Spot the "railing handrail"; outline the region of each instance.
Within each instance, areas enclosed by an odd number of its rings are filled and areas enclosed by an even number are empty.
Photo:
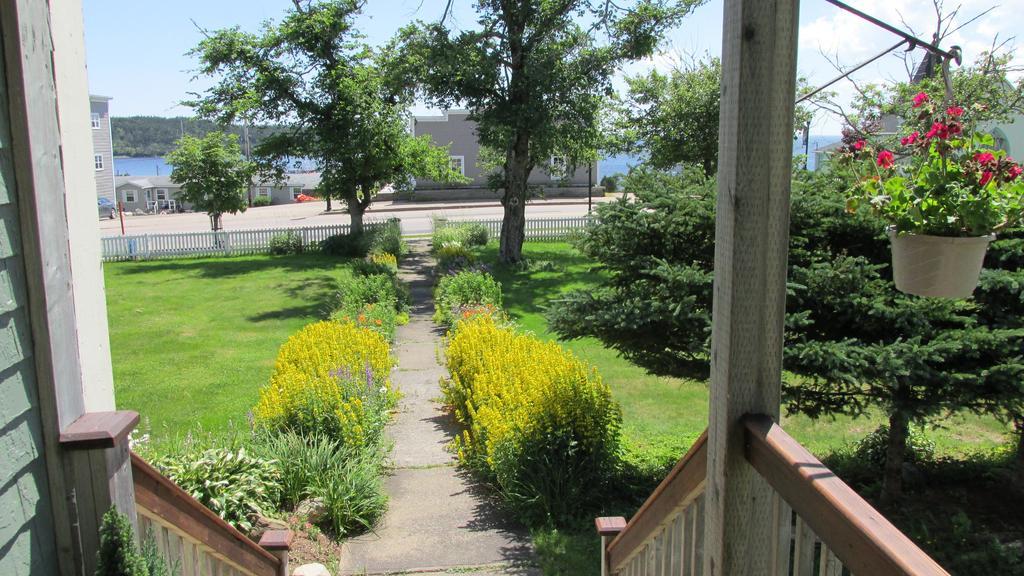
[[[258,576],[279,576],[282,560],[261,547],[196,500],[181,488],[160,473],[136,454],[132,452],[131,459],[136,504],[159,517],[166,522],[177,527],[231,562]]]
[[[707,463],[707,431],[705,430],[633,516],[624,528],[607,547],[608,566],[615,572],[646,543],[648,536],[677,510],[699,495],[705,483]]]
[[[947,572],[882,515],[770,418],[765,415],[747,415],[743,422],[746,429],[746,458],[753,467],[810,527],[853,574],[925,576],[948,576]]]

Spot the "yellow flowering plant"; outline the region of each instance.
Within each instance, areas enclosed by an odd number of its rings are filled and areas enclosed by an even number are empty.
[[[598,494],[618,455],[621,411],[596,371],[554,342],[544,341],[498,322],[489,314],[478,314],[459,322],[449,339],[445,358],[451,377],[441,383],[445,402],[453,408],[456,418],[466,428],[455,444],[462,462],[495,483],[503,495],[524,517],[542,520],[564,519]]]
[[[254,410],[254,422],[257,427],[278,430],[293,430],[303,433],[325,433],[340,439],[348,446],[357,447],[376,441],[397,398],[390,385],[390,372],[395,363],[391,356],[388,343],[379,333],[351,322],[322,321],[308,325],[291,337],[282,345],[269,383],[260,390],[258,402]]]

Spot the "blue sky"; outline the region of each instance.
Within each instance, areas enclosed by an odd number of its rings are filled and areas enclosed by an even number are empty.
[[[202,38],[199,27],[211,29],[235,26],[254,31],[263,21],[279,18],[292,3],[288,0],[83,0],[90,87],[91,92],[113,97],[112,115],[191,115],[191,110],[178,104],[191,91],[200,91],[210,85],[209,79],[193,79],[194,60],[185,54]],[[822,53],[836,54],[844,64],[856,64],[897,41],[889,34],[840,11],[821,0],[804,0],[801,7],[800,26],[799,72],[813,83],[825,81],[837,74]],[[625,72],[635,73],[652,68],[664,69],[693,56],[721,54],[722,0],[710,0],[669,34],[661,53],[650,59],[630,65]],[[383,44],[402,26],[415,19],[436,20],[444,9],[443,0],[369,0],[358,23],[370,44]],[[949,43],[962,45],[968,62],[990,45],[993,37],[1010,38],[1020,29],[1020,15],[1024,13],[1024,0],[1004,0],[990,13],[956,33]],[[849,0],[855,7],[899,26],[902,18],[923,36],[929,36],[935,22],[931,3],[918,0]],[[891,55],[855,75],[860,82],[876,82],[907,77],[903,61]],[[471,0],[455,0],[454,24],[471,26],[475,19]],[[960,0],[962,21],[994,5],[991,0]],[[837,134],[841,124],[835,119],[819,113],[811,131],[820,134]],[[839,89],[841,97],[850,97],[853,86],[844,83]]]

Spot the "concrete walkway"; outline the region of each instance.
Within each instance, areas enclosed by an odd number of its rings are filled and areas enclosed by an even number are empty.
[[[439,380],[447,373],[438,362],[442,334],[430,320],[433,313],[431,263],[426,242],[412,244],[412,252],[402,263],[399,276],[411,286],[412,304],[409,324],[398,328],[395,348],[400,368],[393,375],[393,383],[404,395],[388,433],[395,444],[391,455],[396,470],[385,482],[390,501],[388,510],[376,532],[345,542],[341,554],[342,574],[441,573],[539,575],[533,567],[533,556],[527,535],[498,514],[478,486],[456,467],[454,457],[446,449],[456,430],[455,423],[441,410]]]

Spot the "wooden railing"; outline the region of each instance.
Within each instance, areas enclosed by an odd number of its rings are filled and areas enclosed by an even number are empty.
[[[288,531],[267,531],[258,545],[208,509],[138,456],[132,453],[131,459],[139,532],[144,537],[151,533],[156,541],[159,551],[170,567],[177,567],[179,576],[285,576],[288,572],[288,549],[292,533]]]
[[[701,574],[704,531],[704,515],[703,500],[707,463],[707,435],[705,431],[627,524],[620,518],[598,518],[598,527],[604,540],[610,540],[615,526],[622,526],[622,530],[604,548],[605,555],[602,574],[649,575],[664,575]]]
[[[747,442],[747,460],[773,489],[771,528],[770,565],[775,576],[888,576],[948,576],[947,572],[766,415],[749,415],[744,420]],[[627,524],[623,518],[598,518],[597,525],[602,541],[602,574],[637,576],[699,576],[703,574],[703,499],[706,473],[707,453],[706,434],[699,439]]]

